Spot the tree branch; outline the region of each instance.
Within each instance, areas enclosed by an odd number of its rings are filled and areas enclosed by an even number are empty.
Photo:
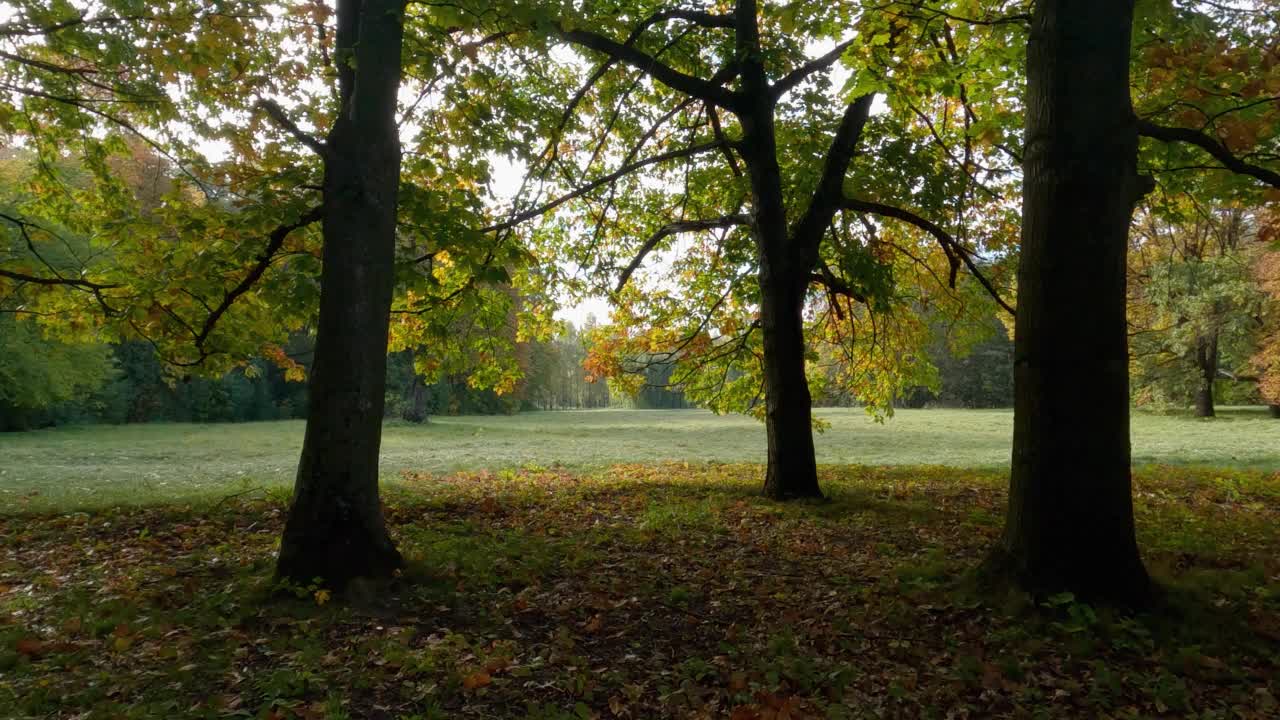
[[[200,331],[194,335],[195,346],[201,349],[202,356],[208,356],[203,347],[220,319],[240,296],[244,294],[260,279],[272,262],[288,236],[293,231],[321,220],[322,211],[319,206],[306,211],[296,222],[279,225],[270,233],[268,244],[257,258],[256,264],[244,278],[232,289],[224,293],[224,297],[217,307],[212,310],[206,319]]]
[[[770,91],[775,99],[780,97],[803,81],[807,77],[834,64],[854,42],[856,37],[839,43],[833,50],[800,66],[786,75],[773,85]]]
[[[259,99],[254,106],[260,109],[280,128],[313,151],[322,158],[327,156],[328,148],[321,140],[303,130],[289,118],[284,109],[275,101],[267,99]]]
[[[578,29],[568,30],[557,28],[557,35],[566,41],[596,51],[639,70],[661,83],[673,89],[704,101],[731,109],[735,109],[740,102],[737,94],[713,82],[678,71],[628,44],[619,43],[607,37],[590,31]]]
[[[510,229],[530,219],[541,215],[608,183],[613,182],[630,173],[647,166],[675,159],[687,157],[720,148],[724,141],[716,140],[710,142],[670,151],[651,157],[625,164],[614,172],[596,179],[565,194],[536,207],[516,214],[506,221],[482,228],[477,232],[488,233]]]
[[[700,231],[749,224],[752,219],[748,216],[740,213],[727,215],[717,218],[705,220],[677,221],[664,226],[651,235],[640,248],[628,267],[623,271],[614,291],[616,293],[621,292],[633,274],[640,266],[645,258],[664,238],[683,233]]]
[[[78,278],[36,276],[0,268],[0,276],[18,281],[36,285],[55,286],[67,286],[90,290],[103,290],[117,288],[122,286],[115,284],[101,284]]]
[[[1015,308],[1003,299],[993,285],[982,273],[973,261],[968,250],[962,246],[959,242],[941,227],[907,210],[885,204],[849,198],[845,198],[842,205],[846,209],[897,219],[920,228],[934,237],[947,252],[956,254],[988,293],[1003,309],[1012,314],[1016,314]]]
[[[1280,188],[1280,173],[1263,167],[1246,162],[1232,153],[1224,144],[1208,135],[1194,129],[1162,126],[1145,119],[1138,119],[1138,134],[1165,142],[1181,142],[1197,146],[1219,161],[1227,169],[1238,174],[1251,176],[1276,188]]]
[[[806,253],[816,253],[820,238],[843,201],[843,183],[868,117],[874,97],[874,92],[860,97],[848,105],[826,155],[823,170],[816,189],[806,211],[795,227],[793,237]]]

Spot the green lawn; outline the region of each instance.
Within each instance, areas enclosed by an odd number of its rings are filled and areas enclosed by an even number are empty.
[[[1279,422],[1245,410],[1211,421],[1141,415],[1134,422],[1136,524],[1145,562],[1164,590],[1156,607],[1137,616],[1082,604],[1066,594],[1036,600],[1017,593],[979,592],[969,580],[1003,525],[1010,412],[905,411],[883,426],[844,410],[819,413],[832,427],[818,439],[827,503],[773,503],[758,495],[764,434],[754,421],[693,411],[597,411],[438,420],[425,427],[392,424],[385,434],[385,519],[407,562],[402,577],[385,584],[358,583],[341,597],[321,586],[280,588],[272,573],[302,423],[82,427],[0,437],[0,718],[259,718],[305,720],[492,718],[496,720],[981,718],[1188,717],[1251,720],[1280,717],[1280,469]]]
[[[19,434],[0,434],[0,507],[7,509],[73,508],[139,500],[163,501],[234,492],[251,487],[287,485],[291,481],[303,432],[301,421],[206,425],[167,424],[69,427]],[[764,462],[764,426],[749,417],[716,415],[700,410],[658,411],[594,411],[528,413],[515,416],[437,418],[425,426],[391,423],[383,436],[383,470],[389,480],[407,471],[434,472],[558,465],[577,470],[598,469],[615,463],[675,461],[704,462]],[[879,425],[858,410],[826,409],[817,413],[832,426],[817,438],[818,462],[836,465],[938,465],[995,469],[1008,463],[1012,415],[1009,411],[905,410]],[[1134,463],[1230,467],[1268,471],[1280,470],[1280,423],[1261,410],[1237,409],[1207,422],[1184,416],[1136,414],[1133,425]]]

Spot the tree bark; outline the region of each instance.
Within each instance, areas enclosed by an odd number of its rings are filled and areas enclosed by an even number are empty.
[[[766,392],[766,425],[768,450],[764,494],[772,499],[820,498],[824,496],[818,486],[811,414],[811,400],[805,368],[805,348],[802,312],[806,283],[771,279],[761,270],[761,324]],[[766,269],[769,264],[766,259],[761,265]]]
[[[415,373],[411,378],[408,396],[409,404],[402,415],[405,421],[421,424],[428,421],[426,386],[421,376]]]
[[[738,52],[743,59],[741,72],[743,101],[738,115],[743,129],[742,156],[748,172],[752,194],[753,228],[760,262],[759,279],[761,294],[760,328],[762,332],[768,454],[763,494],[773,499],[822,498],[817,478],[811,414],[811,401],[805,369],[805,347],[802,311],[809,275],[815,260],[790,241],[781,172],[778,162],[774,119],[775,101],[771,96],[759,49],[756,3],[751,0],[739,0],[735,11]]]
[[[1041,0],[1035,7],[1027,53],[1027,87],[1022,242],[1018,280],[1015,350],[1015,418],[1010,496],[1005,531],[987,566],[1034,593],[1072,592],[1080,597],[1124,604],[1142,604],[1152,589],[1136,544],[1131,494],[1127,338],[1125,311],[1127,237],[1133,205],[1151,185],[1136,173],[1137,133],[1129,96],[1128,71],[1134,0]]]
[[[1214,386],[1218,371],[1218,335],[1215,331],[1211,336],[1199,338],[1196,350],[1196,361],[1200,376],[1195,401],[1195,416],[1201,418],[1215,417]]]
[[[1280,419],[1280,405],[1269,405],[1270,416],[1276,419]]]
[[[341,107],[326,142],[323,216],[324,261],[315,359],[310,382],[310,408],[300,463],[277,566],[278,576],[304,585],[319,578],[325,587],[340,589],[356,577],[387,577],[403,563],[385,527],[379,496],[378,463],[384,402],[387,340],[394,279],[393,269],[401,150],[395,120],[401,64],[403,0],[343,0],[338,3],[337,53]]]

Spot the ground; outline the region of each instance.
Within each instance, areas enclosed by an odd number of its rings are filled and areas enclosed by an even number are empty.
[[[101,428],[2,438],[0,485],[25,488],[29,503],[0,518],[0,717],[517,718],[730,718],[737,720],[832,717],[1272,718],[1280,715],[1280,501],[1274,442],[1251,445],[1240,437],[1276,431],[1245,416],[1207,423],[1175,418],[1143,418],[1134,432],[1139,455],[1144,433],[1165,434],[1163,463],[1138,472],[1135,500],[1143,556],[1165,590],[1156,610],[1132,616],[1085,605],[1066,595],[1040,599],[978,591],[968,575],[999,532],[1006,480],[1000,468],[826,465],[821,472],[830,503],[778,505],[757,496],[762,468],[746,462],[611,462],[674,430],[691,449],[723,459],[750,426],[714,433],[714,421],[697,414],[598,413],[467,421],[389,431],[388,464],[412,464],[410,438],[447,438],[454,446],[529,435],[524,450],[577,457],[579,464],[452,472],[407,470],[385,485],[387,518],[409,564],[403,576],[387,586],[357,586],[340,599],[321,586],[279,588],[271,580],[271,563],[287,497],[279,484],[234,486],[236,455],[289,462],[272,444],[292,437],[295,426]],[[834,417],[860,430],[848,444],[889,452],[888,433],[904,433],[918,463],[995,456],[1002,450],[992,435],[1008,415],[948,413],[928,433],[928,415],[904,415],[898,428],[863,428],[852,414]],[[151,503],[127,477],[143,456],[163,479],[199,474],[182,502]],[[1242,468],[1189,467],[1234,452]],[[823,440],[825,460],[840,452],[835,424]],[[161,441],[162,430],[193,433],[182,446]],[[73,489],[53,492],[57,472],[75,478]],[[110,508],[128,486],[134,503]],[[601,448],[603,436],[626,439]]]

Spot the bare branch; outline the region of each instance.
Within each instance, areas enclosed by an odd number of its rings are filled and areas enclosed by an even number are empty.
[[[590,31],[578,29],[566,30],[560,28],[556,31],[563,40],[595,51],[642,71],[659,82],[673,89],[707,102],[734,110],[740,104],[738,95],[717,83],[681,72],[661,62],[652,56],[631,46]]]
[[[647,27],[660,22],[672,19],[684,20],[704,27],[730,29],[734,28],[734,20],[732,16],[688,9],[681,9],[677,8],[658,11],[645,22],[644,26]]]
[[[804,64],[793,70],[773,85],[770,91],[775,99],[780,97],[801,83],[806,78],[814,73],[829,67],[836,62],[851,45],[855,42],[856,38],[852,38],[839,44],[829,52]]]
[[[514,215],[509,220],[482,228],[478,232],[497,232],[510,229],[528,220],[541,215],[604,185],[615,181],[641,168],[667,161],[691,156],[711,150],[715,150],[723,146],[723,141],[717,140],[674,150],[644,159],[625,164],[614,172],[596,179],[546,203]]]
[[[328,152],[327,146],[319,139],[303,130],[289,118],[284,109],[275,101],[268,99],[259,99],[255,106],[263,111],[280,128],[313,151],[322,158],[327,156]]]
[[[662,240],[673,235],[750,224],[751,218],[744,214],[730,214],[718,218],[703,220],[677,221],[664,226],[650,236],[640,248],[628,267],[623,271],[614,291],[616,293],[621,291],[634,273],[640,266],[645,258]]]

